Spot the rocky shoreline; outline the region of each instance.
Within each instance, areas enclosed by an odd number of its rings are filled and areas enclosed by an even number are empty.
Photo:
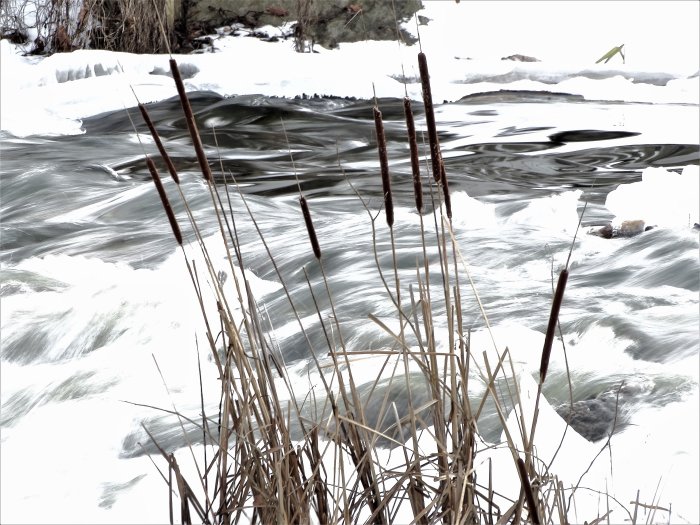
[[[381,0],[158,0],[159,8],[154,10],[150,2],[133,4],[122,0],[99,0],[88,7],[77,0],[67,0],[65,10],[56,9],[50,0],[30,0],[42,8],[36,12],[47,13],[41,20],[29,20],[21,15],[29,0],[3,7],[1,37],[23,45],[27,54],[47,54],[83,49],[103,49],[141,53],[177,52],[186,53],[209,47],[215,34],[244,34],[269,40],[292,39],[298,52],[313,52],[317,45],[331,50],[341,43],[368,40],[394,40],[398,37],[407,44],[415,43],[415,37],[400,28],[399,23],[408,20],[423,7],[421,0],[390,2]],[[419,17],[421,23],[427,23],[426,17]]]

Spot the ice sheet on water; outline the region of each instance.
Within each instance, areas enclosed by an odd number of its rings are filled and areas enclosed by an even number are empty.
[[[700,168],[696,165],[688,165],[679,173],[659,167],[649,167],[644,169],[641,181],[627,184],[621,184],[607,196],[605,205],[615,216],[615,222],[626,220],[644,220],[647,225],[681,228],[693,227],[694,224],[700,222]]]

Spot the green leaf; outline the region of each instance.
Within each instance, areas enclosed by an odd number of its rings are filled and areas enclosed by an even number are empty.
[[[606,53],[599,59],[595,62],[597,64],[603,61],[607,64],[615,55],[619,53],[622,57],[624,63],[625,58],[622,49],[624,47],[624,43],[622,45],[614,47]]]

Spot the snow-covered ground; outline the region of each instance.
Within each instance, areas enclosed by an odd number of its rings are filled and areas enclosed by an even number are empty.
[[[697,103],[700,98],[699,3],[691,1],[670,2],[444,2],[426,2],[421,14],[431,21],[419,27],[421,46],[428,57],[434,101],[454,100],[473,93],[502,89],[545,90],[578,94],[592,100],[615,100],[641,102]],[[255,38],[223,36],[214,40],[214,53],[176,56],[178,62],[189,73],[188,90],[211,90],[223,95],[258,94],[292,97],[305,94],[365,97],[402,97],[405,92],[418,101],[421,97],[416,58],[418,47],[388,42],[342,43],[335,51],[316,47],[318,53],[295,54],[292,39],[268,43]],[[80,133],[80,118],[137,104],[134,94],[145,103],[175,96],[166,55],[135,55],[98,51],[79,51],[42,58],[23,58],[19,49],[3,40],[1,50],[1,128],[16,135]],[[594,62],[609,50],[624,43],[625,64],[618,54],[606,64]],[[531,55],[542,62],[513,62],[500,59],[515,54]],[[271,34],[288,32],[288,28],[266,27]],[[417,32],[414,18],[403,25],[410,31]]]

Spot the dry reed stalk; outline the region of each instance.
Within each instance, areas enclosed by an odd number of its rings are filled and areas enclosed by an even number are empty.
[[[156,129],[143,103],[139,103],[138,106],[143,118],[156,145],[162,158],[165,162],[169,172],[176,184],[180,185],[180,180],[174,165],[164,146]]]
[[[307,231],[314,255],[320,262],[321,256],[321,251],[320,247],[310,213],[309,207],[305,197],[301,196],[299,200],[303,215],[306,226]]]
[[[420,214],[423,210],[423,204],[422,185],[420,175],[420,166],[417,142],[415,126],[410,97],[405,97],[403,101],[410,151],[410,156],[413,176],[414,194],[416,209]]]
[[[185,115],[188,128],[202,173],[205,179],[210,182],[214,182],[210,166],[204,150],[200,135],[189,100],[187,96],[183,81],[176,60],[171,58],[169,61],[170,67],[176,86],[181,103],[182,108]]]
[[[567,269],[561,271],[558,281],[551,308],[549,321],[545,337],[540,367],[540,384],[544,383],[546,376],[550,359],[554,337],[560,310],[569,273]]]
[[[304,448],[309,458],[312,471],[311,482],[311,488],[315,503],[316,513],[320,523],[328,523],[330,515],[326,494],[329,492],[326,479],[320,475],[323,469],[322,457],[319,448],[319,434],[318,427],[314,426],[311,432],[310,437],[306,442],[309,446]]]
[[[379,157],[382,183],[387,224],[392,228],[394,223],[394,212],[391,188],[391,182],[389,173],[387,149],[381,111],[375,105],[373,110],[377,140],[377,146]]]
[[[169,201],[156,167],[154,162],[150,157],[146,157],[146,162],[150,173],[159,195],[177,243],[181,246],[183,241],[181,232],[175,216]]]

